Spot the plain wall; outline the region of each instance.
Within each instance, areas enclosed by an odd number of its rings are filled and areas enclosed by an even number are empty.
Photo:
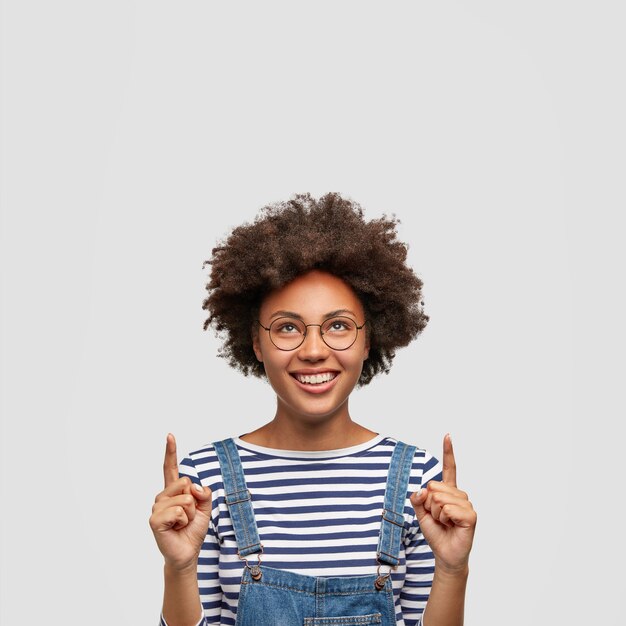
[[[179,2],[116,0],[92,2],[62,0],[2,3],[2,369],[0,622],[8,626],[34,623],[109,625],[157,624],[162,592],[162,561],[148,525],[151,504],[160,487],[165,434],[173,431],[183,453],[216,439],[249,431],[273,416],[274,399],[267,383],[241,377],[216,356],[219,343],[203,326],[207,258],[216,242],[265,204],[302,192],[338,191],[361,203],[368,218],[394,213],[401,219],[400,236],[410,244],[409,261],[423,279],[429,325],[418,341],[398,353],[393,369],[351,398],[352,417],[373,429],[439,453],[444,432],[453,433],[461,488],[468,491],[479,515],[467,602],[467,626],[618,625],[624,545],[618,455],[624,415],[623,233],[617,219],[624,210],[625,122],[623,3],[544,0],[521,2]]]

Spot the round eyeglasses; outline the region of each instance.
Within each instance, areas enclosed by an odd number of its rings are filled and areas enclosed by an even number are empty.
[[[354,344],[358,335],[358,331],[366,325],[367,319],[360,327],[351,317],[337,316],[325,320],[320,324],[306,324],[300,319],[289,317],[278,317],[271,322],[270,326],[266,327],[258,320],[259,325],[269,333],[270,339],[274,346],[283,351],[293,350],[302,345],[306,337],[308,327],[313,326],[319,327],[321,338],[329,348],[339,351],[346,350]]]

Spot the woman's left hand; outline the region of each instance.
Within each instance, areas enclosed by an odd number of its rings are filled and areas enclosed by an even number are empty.
[[[443,451],[443,481],[429,481],[426,487],[412,494],[410,500],[413,506],[422,532],[435,556],[436,567],[444,569],[451,573],[466,572],[476,524],[477,516],[466,493],[457,488],[456,479],[456,465],[450,435],[444,436]]]

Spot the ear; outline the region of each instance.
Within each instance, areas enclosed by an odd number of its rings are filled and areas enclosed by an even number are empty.
[[[263,362],[263,358],[262,351],[260,345],[258,329],[254,328],[251,332],[253,349],[256,357],[259,362]]]

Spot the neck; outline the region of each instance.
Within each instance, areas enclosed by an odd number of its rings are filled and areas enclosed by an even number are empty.
[[[242,440],[264,447],[287,450],[310,451],[330,450],[343,448],[361,444],[373,438],[376,433],[352,421],[347,411],[345,413],[313,420],[294,419],[280,411],[280,406],[273,420],[256,430],[241,437]]]

